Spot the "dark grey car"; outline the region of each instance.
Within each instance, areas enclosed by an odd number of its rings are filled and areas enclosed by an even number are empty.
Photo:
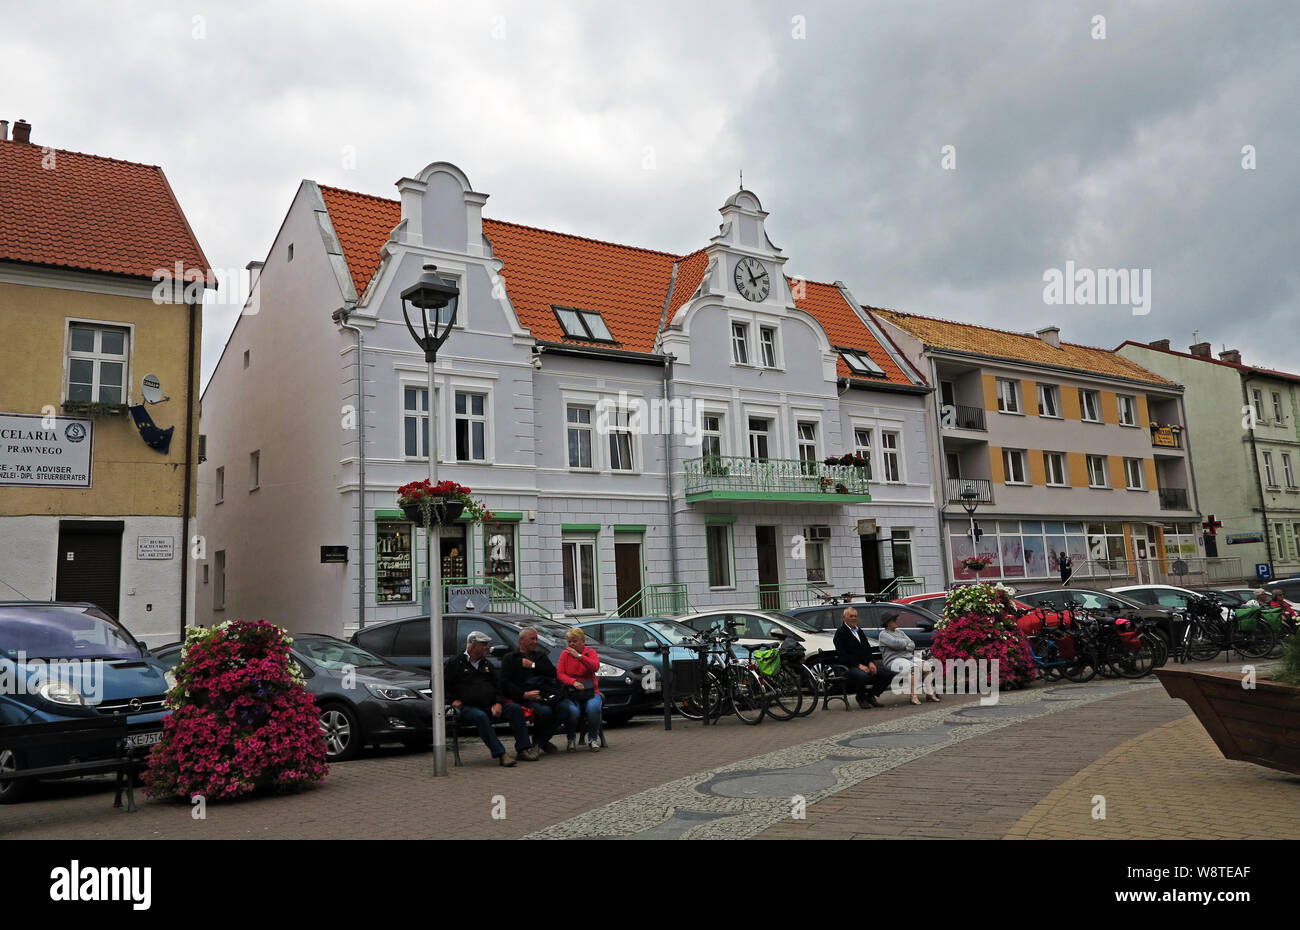
[[[929,648],[932,644],[934,628],[940,618],[924,608],[894,603],[874,602],[853,602],[836,605],[826,605],[792,608],[784,611],[825,632],[834,632],[842,623],[843,610],[851,606],[858,612],[859,626],[872,641],[877,638],[882,628],[881,616],[888,610],[898,614],[900,631],[908,635],[919,649]]]
[[[320,709],[321,728],[327,745],[327,762],[338,762],[354,758],[365,745],[399,742],[411,748],[429,747],[432,739],[432,705],[429,677],[400,666],[344,640],[323,634],[294,633],[291,654],[302,670],[306,685]],[[182,644],[176,643],[154,649],[151,654],[170,668],[179,662]]]

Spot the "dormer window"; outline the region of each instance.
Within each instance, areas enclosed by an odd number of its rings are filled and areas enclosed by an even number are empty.
[[[599,312],[559,307],[552,307],[566,337],[581,340],[613,343],[615,341]]]
[[[855,375],[867,377],[885,377],[885,372],[863,351],[851,349],[839,349],[841,357]]]

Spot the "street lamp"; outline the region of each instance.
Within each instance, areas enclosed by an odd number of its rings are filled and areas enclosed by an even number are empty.
[[[963,509],[967,512],[970,522],[970,534],[972,541],[972,553],[977,550],[977,539],[975,529],[974,515],[979,504],[979,495],[972,484],[967,484],[960,493],[960,499]]]
[[[423,265],[423,273],[418,281],[401,292],[402,312],[408,329],[416,343],[424,352],[427,365],[428,442],[428,476],[431,484],[437,485],[437,437],[434,375],[437,352],[448,337],[456,317],[459,288],[438,278],[436,266],[432,263]],[[448,776],[444,709],[442,617],[440,565],[432,557],[434,539],[438,534],[438,525],[426,522],[426,561],[429,586],[433,744],[435,776]],[[411,321],[411,307],[419,311],[419,330]]]

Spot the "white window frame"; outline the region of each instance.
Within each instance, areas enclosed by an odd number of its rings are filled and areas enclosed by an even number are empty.
[[[712,591],[735,590],[734,538],[733,523],[706,523],[705,528],[705,548],[706,552],[705,567],[705,578],[708,588]],[[713,562],[711,552],[715,531],[721,531],[719,535],[725,548],[721,563],[727,573],[726,583],[715,585],[711,574]]]
[[[895,554],[896,550],[907,549],[910,571],[914,572],[916,567],[912,533],[912,528],[901,528],[895,527],[890,529],[890,549],[891,565],[895,577],[899,577],[898,566],[898,560]]]
[[[562,536],[561,555],[561,597],[564,604],[564,612],[569,615],[598,614],[601,594],[600,587],[599,549],[595,535],[570,535],[566,534]],[[592,551],[592,585],[593,603],[589,605],[580,604],[582,595],[582,583],[580,549],[589,546]],[[569,559],[569,546],[574,546],[572,568],[573,573],[574,607],[569,607],[567,601],[563,601],[564,596],[564,571]]]
[[[904,467],[902,434],[901,430],[880,428],[881,483],[900,484],[906,483],[906,475]],[[891,478],[890,462],[892,456],[895,476]],[[893,447],[887,442],[887,438],[893,440]]]
[[[249,458],[249,469],[250,485],[249,489],[250,493],[260,488],[260,449],[251,451]]]
[[[1110,477],[1108,471],[1108,457],[1104,455],[1096,455],[1088,454],[1085,458],[1088,474],[1090,488],[1110,488]],[[1100,473],[1101,479],[1098,483],[1095,478],[1093,465],[1094,461],[1100,463]]]
[[[1262,390],[1258,388],[1252,388],[1252,397],[1256,415],[1257,422],[1266,422],[1264,415]]]
[[[1044,460],[1045,484],[1049,487],[1069,487],[1068,462],[1066,454],[1061,452],[1043,451]],[[1054,480],[1053,471],[1059,472],[1059,480]],[[1051,466],[1054,461],[1059,466],[1055,469]]]
[[[883,377],[887,374],[864,350],[843,348],[838,351],[847,366],[854,375],[869,377]]]
[[[1037,385],[1039,417],[1062,419],[1059,385],[1041,383]],[[1051,412],[1046,412],[1050,406]]]
[[[781,356],[779,344],[779,329],[775,326],[764,325],[759,327],[760,366],[766,369],[779,369],[781,365]]]
[[[875,454],[875,438],[876,430],[873,426],[855,424],[853,428],[855,452],[864,457],[868,463],[866,478],[869,481],[873,480],[876,471]],[[867,441],[865,445],[861,442],[862,434],[865,434]]]
[[[1004,484],[1026,486],[1030,485],[1027,450],[1021,449],[1003,448]],[[1013,462],[1018,464],[1020,475],[1019,479],[1013,478]]]
[[[1284,479],[1286,483],[1286,488],[1292,490],[1298,489],[1297,488],[1291,455],[1288,453],[1281,453],[1280,455]]]
[[[1128,490],[1146,490],[1144,479],[1145,473],[1143,459],[1126,457],[1124,461],[1126,480],[1126,486]]]
[[[1282,410],[1281,392],[1271,392],[1271,396],[1274,415],[1274,422],[1280,426],[1284,421]]]
[[[640,452],[638,437],[632,430],[628,421],[631,411],[611,405],[606,416],[608,443],[605,450],[608,456],[607,463],[608,471],[623,474],[639,474]],[[619,437],[625,437],[627,453],[630,460],[625,467],[616,467],[615,462],[616,458],[621,459],[621,453],[616,455],[615,450]]]
[[[569,400],[564,403],[565,419],[564,459],[569,471],[594,472],[599,470],[595,423],[596,413],[594,404],[573,401]],[[587,446],[590,465],[573,464],[570,448],[570,434],[574,431],[587,433]],[[588,418],[586,423],[570,421],[569,412],[576,409],[587,412]]]
[[[831,565],[831,554],[830,550],[831,530],[830,525],[808,525],[803,528],[805,548],[805,575],[808,583],[829,585],[833,584]],[[820,562],[822,569],[822,578],[815,578],[813,573],[814,551],[819,554],[817,558]]]
[[[483,464],[493,461],[491,442],[492,435],[491,424],[492,396],[489,391],[464,388],[456,388],[453,392],[451,450],[453,458],[459,463]],[[471,457],[462,459],[459,455],[458,442],[459,424],[463,420],[470,424],[468,428],[469,450]],[[474,423],[483,423],[483,458],[472,458],[472,445],[473,427]],[[475,395],[483,398],[483,415],[472,414],[472,399]],[[466,414],[461,414],[456,411],[457,402],[462,395],[466,397]]]
[[[220,466],[215,469],[214,484],[214,496],[215,504],[219,504],[223,503],[224,499],[225,477],[224,466]]]
[[[728,446],[726,428],[726,416],[724,412],[704,409],[700,412],[701,457],[716,456],[720,458],[727,456]],[[708,439],[717,439],[717,452],[707,451]],[[706,427],[708,419],[717,419],[717,429],[711,429]]]
[[[1078,388],[1081,422],[1102,423],[1101,399],[1100,391]],[[1092,400],[1092,415],[1089,417],[1089,400]]]
[[[601,312],[580,308],[554,305],[552,308],[565,338],[612,344],[618,344]],[[574,314],[582,332],[572,332],[563,315],[567,313]],[[600,335],[593,324],[594,318],[607,335]]]
[[[459,292],[455,302],[456,314],[456,321],[452,327],[456,329],[465,329],[463,299],[465,295],[461,286],[462,277],[458,274],[447,274],[444,269],[440,267],[437,274],[442,283],[456,287]],[[429,322],[430,332],[434,330],[435,325],[442,326],[442,320],[451,304],[439,309],[437,324],[425,311]]]
[[[1131,395],[1117,394],[1118,425],[1129,427],[1138,427],[1136,398]]]
[[[773,431],[777,421],[771,414],[746,412],[745,416],[746,440],[746,448],[748,457],[757,461],[767,461],[773,459],[772,450],[777,441]],[[766,438],[766,450],[763,456],[757,456],[754,439],[760,436]],[[752,423],[754,419],[767,421],[767,431],[757,431],[752,428]]]
[[[134,342],[134,325],[70,317],[65,319],[65,342],[63,362],[62,402],[70,401],[70,386],[71,364],[73,360],[91,361],[92,369],[91,396],[89,402],[99,402],[101,362],[122,364],[121,398],[117,402],[108,401],[104,402],[131,405],[131,364]],[[102,353],[102,333],[107,330],[121,332],[124,337],[124,351],[121,356]],[[93,329],[95,347],[92,351],[73,350],[71,337],[73,328]]]
[[[750,327],[748,323],[742,321],[730,320],[731,360],[733,365],[748,367],[754,367],[750,342]]]
[[[413,461],[427,461],[429,452],[429,426],[430,416],[427,383],[421,384],[403,380],[399,386],[400,403],[399,432],[399,441],[403,459]],[[406,438],[407,419],[416,419],[416,442],[417,454],[413,455],[407,453]],[[416,408],[406,407],[406,393],[409,389],[416,391]],[[426,403],[424,409],[418,407],[420,396],[425,396]],[[425,426],[421,430],[421,420]]]
[[[995,378],[998,401],[998,412],[1016,415],[1023,415],[1023,408],[1020,382],[1013,379]]]
[[[1276,480],[1276,474],[1273,462],[1272,452],[1265,450],[1262,454],[1265,476],[1266,486],[1271,489],[1275,489],[1279,487]]]

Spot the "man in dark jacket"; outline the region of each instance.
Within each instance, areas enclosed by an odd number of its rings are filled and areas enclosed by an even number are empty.
[[[548,754],[559,752],[550,739],[557,729],[556,706],[568,703],[562,696],[564,691],[558,681],[556,669],[546,650],[539,648],[537,629],[525,626],[520,632],[518,649],[506,655],[502,662],[501,679],[502,689],[506,697],[531,710],[533,714],[535,745]]]
[[[883,662],[879,649],[871,644],[865,632],[858,628],[858,616],[855,608],[847,607],[843,613],[843,624],[835,631],[834,642],[838,662],[848,668],[848,687],[855,691],[859,707],[879,707],[877,696],[889,687],[891,677]]]
[[[449,660],[445,669],[446,694],[453,707],[459,708],[463,721],[477,727],[480,736],[500,765],[507,767],[516,765],[515,756],[506,751],[494,732],[492,720],[504,716],[509,723],[518,755],[529,762],[538,759],[540,755],[530,742],[524,708],[518,704],[506,702],[498,683],[497,673],[487,658],[491,638],[479,631],[469,633],[465,651]]]

